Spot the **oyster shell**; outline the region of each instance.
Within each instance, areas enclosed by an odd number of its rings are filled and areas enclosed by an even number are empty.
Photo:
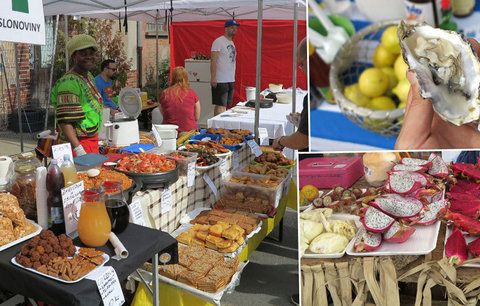
[[[414,23],[402,21],[399,26],[398,31],[403,56],[410,69],[415,71],[421,88],[421,96],[432,101],[434,110],[444,119],[456,125],[460,125],[478,120],[480,116],[479,88],[480,84],[480,64],[469,42],[458,33],[434,28],[424,23]]]

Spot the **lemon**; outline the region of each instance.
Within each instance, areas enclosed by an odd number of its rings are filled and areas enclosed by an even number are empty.
[[[318,188],[312,185],[304,185],[299,193],[304,194],[305,199],[311,202],[316,198],[319,196],[319,192]]]
[[[395,109],[396,105],[394,101],[389,97],[385,96],[381,96],[379,97],[373,98],[367,105],[366,107],[375,110],[388,110]]]
[[[406,74],[408,70],[408,66],[404,61],[402,55],[399,55],[395,61],[394,66],[394,71],[397,78],[400,82],[402,79],[406,79]]]
[[[385,93],[389,86],[389,78],[378,68],[369,68],[364,70],[360,76],[358,84],[361,92],[368,97],[372,98],[381,96]]]
[[[360,106],[364,106],[370,102],[370,99],[361,92],[357,83],[353,84],[345,87],[344,92],[345,97],[346,97],[352,102]]]
[[[380,68],[383,73],[388,76],[389,81],[389,85],[388,90],[391,90],[397,85],[398,81],[395,75],[394,69],[391,67],[383,67],[381,68]]]
[[[400,54],[401,51],[400,44],[397,33],[397,26],[389,26],[383,33],[381,37],[381,43],[387,50],[393,54]]]
[[[402,79],[395,88],[393,88],[392,92],[398,97],[401,102],[402,103],[406,103],[407,100],[410,87],[410,83],[409,83],[408,79]]]
[[[388,51],[383,45],[379,44],[375,49],[373,57],[373,62],[375,67],[380,67],[378,68],[384,67],[388,67],[393,65],[396,59],[396,55]]]

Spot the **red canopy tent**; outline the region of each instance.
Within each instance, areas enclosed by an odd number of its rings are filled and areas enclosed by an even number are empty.
[[[269,83],[283,84],[285,89],[292,86],[293,31],[294,20],[263,20],[262,75],[261,89],[268,88]],[[185,66],[185,59],[191,58],[192,52],[198,52],[209,55],[212,42],[218,37],[224,33],[224,20],[207,21],[173,22],[171,26],[171,42],[170,46],[171,62],[171,70],[177,66]],[[240,26],[234,40],[237,51],[236,76],[234,99],[234,104],[246,100],[245,89],[249,85],[255,87],[256,77],[256,65],[257,20],[239,20]],[[307,90],[307,76],[301,71],[297,69],[297,87]],[[306,20],[298,20],[298,44],[306,35]]]

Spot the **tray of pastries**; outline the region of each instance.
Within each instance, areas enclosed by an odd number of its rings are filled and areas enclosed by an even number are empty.
[[[0,252],[37,235],[41,232],[41,227],[33,221],[26,219],[24,212],[20,207],[18,200],[14,195],[7,193],[0,193]]]
[[[80,281],[97,268],[102,266],[111,258],[103,252],[92,248],[80,248],[73,245],[73,240],[64,234],[57,236],[49,230],[46,230],[23,245],[20,251],[15,257],[11,259],[12,264],[37,274],[65,283],[75,283]]]
[[[258,227],[261,226],[262,221],[256,215],[241,211],[231,210],[225,210],[213,209],[211,210],[204,210],[200,212],[193,217],[189,223],[194,224],[202,224],[213,225],[219,222],[225,222],[231,224],[235,224],[239,226],[245,230],[246,238],[249,238]]]

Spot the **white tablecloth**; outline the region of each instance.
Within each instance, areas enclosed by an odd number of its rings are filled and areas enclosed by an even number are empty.
[[[291,134],[293,131],[293,124],[288,122],[286,116],[292,112],[292,104],[286,104],[274,103],[272,108],[260,109],[259,120],[259,127],[266,128],[270,139],[275,139],[279,137]],[[245,129],[254,132],[255,109],[249,108],[241,106],[245,103],[240,103],[233,108],[208,120],[207,123],[208,127],[231,129]],[[296,107],[296,112],[301,112],[303,108],[303,99],[307,92],[302,90],[297,90]],[[235,111],[246,112],[244,113],[239,113]]]

